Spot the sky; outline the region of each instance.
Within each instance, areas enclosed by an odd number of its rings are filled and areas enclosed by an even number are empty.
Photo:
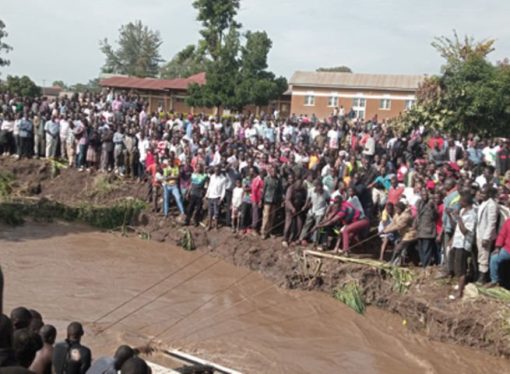
[[[510,56],[510,28],[507,23],[510,12],[510,0],[257,0],[242,0],[238,18],[245,30],[265,30],[274,43],[269,56],[269,68],[277,74],[289,78],[295,70],[314,70],[319,67],[346,65],[358,73],[413,74],[438,74],[443,61],[430,44],[436,36],[444,35],[451,36],[454,29],[461,35],[470,35],[479,40],[489,38],[496,39],[496,51],[490,55],[491,60],[497,61]],[[9,36],[4,40],[14,48],[7,56],[12,65],[0,69],[0,75],[28,75],[39,85],[49,85],[56,80],[63,80],[66,84],[83,83],[98,76],[105,57],[99,50],[99,41],[107,37],[112,42],[117,40],[119,27],[131,21],[140,20],[151,28],[160,32],[163,40],[160,56],[167,61],[188,44],[194,44],[198,41],[200,25],[196,20],[196,12],[190,0],[0,0],[0,17],[4,22]]]

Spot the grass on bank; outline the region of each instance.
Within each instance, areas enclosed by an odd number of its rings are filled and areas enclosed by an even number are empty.
[[[60,219],[66,221],[75,221],[87,224],[100,229],[115,229],[125,227],[146,207],[145,203],[139,200],[133,199],[125,199],[114,203],[110,206],[97,206],[84,203],[78,206],[69,206],[56,202],[44,199],[36,201],[26,201],[22,199],[12,200],[4,200],[0,204],[0,223],[11,225],[18,225],[23,223],[26,218],[41,222],[50,222],[56,219]]]
[[[4,198],[8,196],[12,193],[13,189],[12,185],[15,179],[14,175],[12,173],[5,171],[0,171],[0,198]]]
[[[336,289],[334,292],[334,298],[340,301],[355,311],[359,314],[364,314],[366,309],[366,305],[364,300],[360,285],[357,281],[350,281],[341,287]]]

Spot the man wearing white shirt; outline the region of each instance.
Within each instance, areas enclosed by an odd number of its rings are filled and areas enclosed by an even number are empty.
[[[60,156],[65,159],[68,159],[67,148],[67,140],[69,135],[70,129],[70,124],[66,117],[64,116],[60,121],[60,131],[59,135],[60,139]]]
[[[138,170],[138,177],[140,182],[143,178],[145,173],[145,163],[147,155],[147,152],[150,146],[150,143],[143,132],[137,134],[138,142],[139,159]]]
[[[333,149],[334,150],[338,149],[339,145],[339,132],[336,125],[334,127],[329,130],[327,134],[328,142],[329,149]]]
[[[208,219],[207,230],[210,230],[213,225],[217,230],[218,226],[219,210],[221,203],[224,199],[226,190],[227,182],[227,178],[225,175],[221,174],[221,170],[220,166],[216,166],[214,170],[214,174],[210,178],[209,183],[206,194],[206,197],[208,201]]]
[[[488,281],[489,261],[492,244],[496,238],[497,230],[497,225],[499,210],[498,205],[494,198],[496,190],[488,186],[486,188],[482,189],[480,193],[481,203],[478,209],[477,214],[476,243],[478,250],[478,283],[485,283]]]
[[[255,142],[255,141],[257,137],[257,130],[249,124],[248,124],[246,129],[245,130],[245,135],[252,143]]]

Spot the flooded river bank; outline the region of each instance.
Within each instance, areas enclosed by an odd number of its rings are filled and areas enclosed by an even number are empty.
[[[0,228],[0,261],[6,277],[5,301],[7,310],[19,305],[35,308],[43,314],[46,322],[55,324],[60,331],[73,319],[83,322],[86,329],[84,343],[92,347],[95,357],[112,353],[119,343],[142,344],[155,337],[169,347],[181,349],[247,373],[449,373],[510,372],[509,362],[473,350],[429,341],[424,337],[407,332],[402,320],[371,307],[365,316],[359,316],[342,304],[321,293],[281,290],[256,273],[198,252],[189,253],[169,245],[116,236],[69,224],[30,224],[16,228]]]

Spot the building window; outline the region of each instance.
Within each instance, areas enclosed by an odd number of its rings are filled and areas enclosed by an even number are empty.
[[[353,104],[352,108],[355,114],[355,117],[359,119],[363,119],[365,118],[366,100],[363,98],[353,98]]]
[[[304,105],[307,106],[314,106],[315,104],[315,96],[313,95],[306,95],[304,98]]]
[[[380,109],[387,110],[391,109],[391,100],[389,99],[381,99],[380,102]]]
[[[405,106],[406,110],[410,110],[415,104],[415,100],[406,100],[405,102]]]
[[[335,95],[331,96],[330,95],[328,102],[328,107],[337,107],[338,105],[338,96],[333,96]]]
[[[354,98],[353,101],[353,107],[356,108],[356,107],[365,108],[366,106],[366,100],[363,98]]]

